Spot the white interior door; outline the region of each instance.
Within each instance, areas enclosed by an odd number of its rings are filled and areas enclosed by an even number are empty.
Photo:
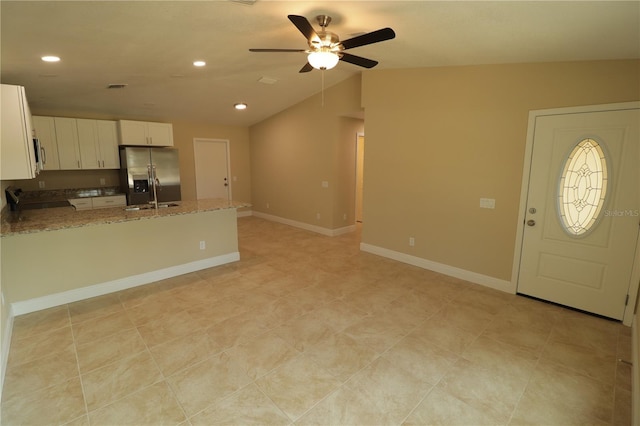
[[[231,193],[229,177],[229,169],[228,140],[204,139],[194,139],[194,148],[196,179],[196,191],[197,199],[222,198],[227,199],[231,199]]]
[[[518,292],[619,320],[624,316],[634,263],[639,221],[639,135],[640,109],[588,112],[539,116],[535,118],[533,144],[517,290]]]
[[[362,223],[363,219],[363,186],[364,180],[363,176],[364,160],[364,152],[365,140],[364,135],[358,133],[356,148],[356,192],[355,196],[356,200],[355,215],[355,221]]]

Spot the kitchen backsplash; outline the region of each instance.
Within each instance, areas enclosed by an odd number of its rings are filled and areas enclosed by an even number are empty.
[[[75,170],[71,171],[43,171],[34,179],[12,181],[15,188],[20,188],[24,191],[58,190],[67,189],[93,188],[108,187],[116,187],[120,185],[119,178],[119,170]]]

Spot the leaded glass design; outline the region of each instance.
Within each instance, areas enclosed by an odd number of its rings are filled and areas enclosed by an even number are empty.
[[[579,236],[584,234],[592,228],[600,216],[607,192],[607,162],[602,148],[599,143],[589,137],[579,142],[572,151],[565,162],[558,189],[558,201],[559,213],[563,227],[567,233],[573,236]]]

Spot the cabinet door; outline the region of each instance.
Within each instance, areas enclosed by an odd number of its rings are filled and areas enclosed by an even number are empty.
[[[33,115],[32,120],[36,136],[40,142],[43,167],[41,168],[44,170],[59,170],[60,166],[57,140],[55,130],[54,117],[34,116]]]
[[[122,206],[126,206],[126,195],[116,195],[114,196],[94,197],[92,200],[92,205],[94,209],[100,208],[117,207]]]
[[[101,163],[101,168],[110,169],[120,169],[118,148],[117,125],[115,121],[101,120],[96,120],[97,126],[98,141],[99,155]]]
[[[98,169],[100,166],[98,155],[98,133],[96,120],[84,119],[76,119],[77,126],[81,168],[84,169]]]
[[[35,152],[32,137],[32,127],[30,113],[26,99],[24,88],[20,86],[2,84],[0,88],[1,108],[0,121],[1,119],[0,131],[2,143],[0,145],[0,180],[27,179],[35,178],[36,172]]]
[[[136,146],[144,145],[148,145],[149,143],[147,136],[147,122],[121,120],[118,122],[119,136],[119,145],[132,145]]]
[[[148,122],[148,137],[151,145],[158,146],[174,146],[173,140],[172,123],[160,123]]]
[[[60,165],[60,170],[77,170],[81,168],[78,138],[78,132],[76,123],[76,119],[68,118],[54,117],[56,137],[58,144],[58,149]]]
[[[90,198],[79,198],[77,199],[70,199],[68,200],[71,205],[77,210],[89,210],[93,208],[92,199]]]

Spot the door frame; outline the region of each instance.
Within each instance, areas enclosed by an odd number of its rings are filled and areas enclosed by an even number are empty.
[[[521,189],[520,198],[512,273],[512,290],[517,293],[523,242],[524,238],[526,208],[530,179],[531,165],[536,119],[543,116],[574,114],[604,111],[612,111],[634,109],[640,109],[640,102],[626,102],[620,103],[594,105],[538,110],[533,110],[529,112]],[[631,326],[640,283],[640,261],[636,255],[633,267],[629,289],[629,301],[624,313],[623,325]],[[640,254],[640,227],[636,247],[636,254]],[[640,166],[640,158],[637,158],[638,163]]]
[[[197,176],[195,152],[196,150],[196,143],[201,142],[224,143],[226,151],[226,160],[228,179],[228,199],[232,201],[232,179],[231,174],[230,151],[230,141],[226,139],[204,138],[196,137],[193,140],[194,166],[194,177],[196,188],[196,200],[197,198]]]
[[[358,198],[360,197],[360,206],[363,213],[364,209],[364,184],[363,187],[362,193],[358,192],[358,178],[360,170],[363,174],[364,168],[364,157],[362,164],[359,164],[358,159],[358,155],[362,148],[359,142],[360,138],[365,138],[365,132],[356,132],[355,149],[355,186],[354,190],[355,192],[354,196],[355,200],[354,207],[354,223],[358,223],[358,206],[359,202]]]

